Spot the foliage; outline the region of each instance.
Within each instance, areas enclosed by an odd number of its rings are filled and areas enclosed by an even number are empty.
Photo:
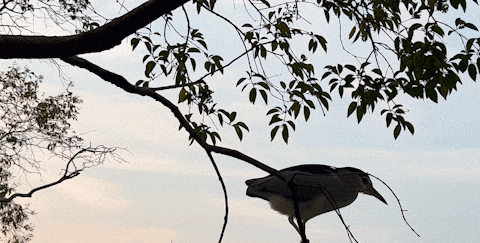
[[[28,69],[22,69],[17,66],[13,66],[7,72],[0,74],[0,115],[1,119],[0,126],[0,199],[6,198],[14,193],[16,185],[12,183],[12,176],[10,171],[20,169],[27,173],[31,168],[38,170],[41,162],[34,153],[53,154],[58,150],[77,148],[82,139],[70,131],[70,120],[75,119],[78,112],[77,107],[81,100],[68,91],[56,96],[43,97],[39,93],[39,85],[41,78]],[[15,202],[0,202],[1,222],[2,227],[1,232],[8,242],[27,242],[31,237],[32,226],[26,223],[28,216],[33,213]]]
[[[181,10],[160,16],[161,24],[152,24],[136,32],[131,41],[132,50],[142,47],[145,78],[137,81],[134,86],[121,76],[103,69],[79,57],[61,57],[63,61],[85,68],[128,92],[150,96],[169,108],[189,134],[192,144],[195,140],[204,148],[215,167],[212,151],[244,160],[275,175],[274,170],[237,151],[214,146],[221,138],[218,126],[230,126],[241,141],[249,130],[247,123],[239,120],[237,111],[224,109],[214,100],[214,90],[210,88],[214,76],[223,75],[235,65],[243,65],[238,69],[245,71],[229,84],[236,85],[252,104],[264,103],[267,107],[266,115],[269,119],[270,139],[280,138],[287,143],[292,131],[296,129],[299,118],[308,121],[315,110],[327,111],[335,94],[342,98],[349,96],[349,104],[345,115],[355,117],[359,124],[367,114],[380,110],[380,115],[385,117],[386,127],[393,127],[393,135],[396,140],[403,130],[414,134],[414,126],[406,118],[408,109],[397,101],[403,96],[437,102],[441,96],[445,100],[467,76],[475,81],[480,71],[480,40],[477,26],[460,17],[444,21],[443,15],[454,11],[465,11],[477,5],[477,0],[338,0],[284,1],[246,0],[244,8],[251,19],[236,19],[218,9],[217,0],[195,0],[192,6],[183,5]],[[68,91],[62,95],[43,99],[37,98],[38,78],[28,70],[22,71],[15,67],[2,76],[2,126],[0,137],[2,151],[1,178],[2,197],[13,193],[15,186],[8,183],[10,166],[21,166],[23,161],[35,168],[37,161],[32,157],[24,157],[25,151],[32,155],[31,148],[53,151],[58,148],[75,146],[81,139],[69,133],[69,119],[75,119],[77,99]],[[91,31],[100,25],[89,14],[100,17],[87,0],[29,1],[9,0],[0,3],[1,31],[8,34],[25,30],[21,22],[41,11],[46,16],[55,16],[49,20],[61,27],[71,23],[77,32]],[[236,49],[216,48],[211,39],[203,33],[212,25],[200,26],[193,18],[214,18],[231,27],[223,32],[238,35],[240,42]],[[341,28],[348,28],[348,41],[362,51],[352,53],[345,48],[341,29],[339,39],[327,39],[325,29],[301,25],[314,19],[324,19],[325,25],[338,21]],[[30,230],[24,223],[28,216],[22,208],[17,208],[13,202],[2,203],[2,210],[13,210],[8,221],[3,221],[6,228]],[[159,94],[167,90],[175,90],[179,106],[186,106],[188,111],[182,114],[178,107]],[[331,43],[340,43],[345,53],[329,53]],[[351,58],[340,63],[328,59],[332,55],[344,55]],[[320,56],[327,64],[311,61]],[[21,16],[14,19],[8,16]]]
[[[373,113],[380,102],[388,106],[379,113],[385,116],[387,128],[394,124],[393,133],[395,140],[404,129],[414,134],[414,126],[404,118],[407,110],[395,101],[401,95],[438,102],[439,95],[445,99],[461,84],[460,74],[467,73],[472,80],[476,80],[480,67],[480,38],[466,36],[479,33],[476,26],[457,17],[453,24],[442,22],[437,16],[447,13],[451,8],[466,10],[467,2],[463,0],[397,1],[329,0],[284,2],[274,5],[267,1],[249,1],[247,5],[252,8],[257,15],[252,22],[238,23],[215,10],[216,0],[195,0],[197,13],[214,15],[228,23],[241,39],[244,51],[227,62],[224,57],[229,55],[231,51],[220,54],[210,52],[208,42],[200,29],[190,23],[187,11],[183,9],[187,21],[181,21],[186,32],[179,33],[180,27],[172,21],[181,14],[163,16],[165,31],[146,28],[144,33],[140,32],[130,41],[134,50],[142,42],[148,52],[143,59],[147,80],[138,81],[137,86],[152,87],[153,81],[163,76],[174,79],[173,85],[152,88],[157,91],[178,88],[179,103],[186,103],[189,107],[196,106],[202,122],[198,123],[192,120],[193,113],[189,113],[187,117],[200,136],[213,142],[221,139],[220,135],[204,122],[205,117],[213,116],[219,125],[227,124],[233,127],[240,140],[248,129],[247,124],[236,120],[236,112],[218,108],[212,97],[214,91],[209,88],[207,79],[218,73],[223,74],[225,69],[244,56],[247,60],[246,76],[239,78],[236,84],[242,91],[247,92],[249,101],[254,105],[259,99],[270,107],[266,115],[270,117],[271,135],[272,141],[280,131],[283,139],[287,143],[291,129],[295,131],[297,118],[303,116],[306,122],[314,109],[328,110],[333,91],[341,97],[348,93],[352,100],[347,111],[348,116],[355,114],[359,124],[367,113]],[[355,61],[350,63],[334,63],[326,65],[322,73],[315,64],[308,62],[310,55],[326,55],[329,40],[322,36],[322,30],[304,29],[298,27],[298,22],[319,16],[302,16],[302,7],[316,7],[329,24],[333,18],[353,24],[348,36],[352,43],[362,42],[366,54],[361,56],[347,52]],[[445,43],[455,36],[465,48],[457,54]],[[280,62],[276,72],[272,73],[264,67],[273,62]],[[173,35],[181,40],[171,44],[167,39],[174,39]],[[341,26],[349,26],[345,22],[341,22]],[[283,75],[284,79],[275,78]]]
[[[51,17],[43,19],[48,26],[50,21],[55,25],[64,28],[64,26],[78,26],[75,32],[81,32],[91,30],[99,26],[99,22],[86,13],[87,7],[91,5],[89,0],[7,0],[0,3],[0,31],[7,33],[20,33],[23,31],[30,31],[29,28],[25,28],[26,25],[31,25],[30,20],[39,18],[38,16],[49,16]]]

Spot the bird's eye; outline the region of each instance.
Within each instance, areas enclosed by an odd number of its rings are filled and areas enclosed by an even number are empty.
[[[361,179],[362,181],[365,185],[369,185],[370,183],[369,179],[364,177]]]

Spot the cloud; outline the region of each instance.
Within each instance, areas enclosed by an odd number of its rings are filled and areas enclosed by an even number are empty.
[[[54,189],[63,196],[85,205],[89,207],[93,207],[98,209],[115,210],[117,211],[125,209],[131,206],[132,201],[122,196],[122,187],[120,184],[95,178],[85,176],[84,174],[70,181],[67,181],[54,187]]]
[[[120,227],[115,224],[104,224],[88,222],[61,221],[57,222],[52,220],[43,225],[38,226],[36,231],[42,231],[48,228],[49,234],[36,234],[35,241],[36,243],[65,242],[87,242],[108,243],[112,242],[119,243],[148,243],[152,242],[165,243],[171,243],[176,238],[177,234],[174,230],[158,227]]]

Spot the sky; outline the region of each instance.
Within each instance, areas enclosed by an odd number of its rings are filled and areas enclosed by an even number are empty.
[[[421,237],[417,237],[404,222],[395,198],[383,184],[373,178],[374,186],[388,202],[388,207],[371,196],[360,195],[354,203],[340,210],[342,215],[358,242],[477,242],[480,237],[480,194],[477,189],[480,182],[480,130],[478,118],[480,107],[480,86],[467,78],[447,100],[440,100],[438,104],[428,101],[400,98],[408,110],[407,118],[415,125],[415,136],[404,131],[397,140],[393,140],[392,129],[385,128],[385,119],[377,111],[366,116],[361,124],[346,116],[349,100],[334,96],[330,109],[325,116],[319,111],[315,112],[306,124],[299,118],[296,133],[291,133],[288,145],[279,140],[270,142],[270,130],[265,114],[268,109],[265,105],[251,105],[248,101],[248,93],[241,93],[234,83],[245,69],[233,67],[225,72],[225,76],[213,76],[211,86],[219,103],[228,109],[237,110],[239,118],[249,125],[250,131],[240,143],[232,130],[222,129],[222,146],[233,148],[278,169],[300,164],[313,163],[342,167],[349,166],[359,168],[380,178],[390,186],[401,201],[407,220]],[[118,152],[126,162],[107,161],[101,165],[87,170],[76,178],[49,189],[38,192],[31,198],[18,200],[19,203],[28,203],[37,214],[30,219],[35,226],[33,243],[62,242],[109,242],[142,243],[151,242],[170,243],[217,242],[223,222],[224,205],[221,187],[205,152],[196,144],[189,146],[188,135],[184,130],[178,131],[178,123],[169,110],[150,99],[128,94],[84,70],[68,66],[57,59],[64,75],[74,82],[72,91],[83,99],[79,116],[72,126],[90,144],[126,148]],[[267,174],[241,161],[215,154],[215,158],[227,186],[229,199],[229,219],[223,242],[300,242],[298,235],[285,217],[271,210],[266,201],[245,196],[245,180]],[[127,38],[121,45],[102,53],[83,55],[87,59],[134,82],[143,78],[142,52],[132,52]],[[350,242],[344,228],[336,213],[326,213],[307,222],[307,235],[311,242]],[[48,61],[16,60],[19,65],[26,65],[45,77],[42,87],[47,94],[61,92],[65,87],[59,75],[59,70]],[[206,18],[191,22],[197,24],[214,24],[205,32],[215,38],[211,45],[229,49],[239,41],[223,33],[225,26]],[[42,181],[34,175],[29,175],[21,188],[26,188],[53,180],[60,174],[61,163],[46,163]],[[334,23],[323,27],[327,36],[339,27]],[[116,14],[119,8],[99,8],[105,12]],[[11,64],[11,60],[1,60],[0,65],[2,70]],[[332,44],[329,54],[333,55],[341,49]],[[137,2],[127,1],[130,7],[137,6]],[[222,9],[230,6],[218,5]],[[229,11],[240,11],[231,7]],[[108,6],[115,6],[112,0]]]

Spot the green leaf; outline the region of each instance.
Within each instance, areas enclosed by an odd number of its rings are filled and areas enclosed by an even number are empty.
[[[269,123],[269,125],[273,124],[274,123],[282,121],[282,120],[279,116],[279,114],[274,114],[271,119]]]
[[[259,90],[260,93],[266,105],[268,104],[268,96],[265,90]]]
[[[132,38],[131,42],[132,50],[136,50],[135,49],[139,43],[140,40],[137,38]]]
[[[292,105],[289,110],[292,111],[293,111],[294,117],[296,119],[298,117],[301,107],[299,102],[298,101],[294,101]]]
[[[220,125],[223,126],[223,117],[220,113],[217,115]]]
[[[474,24],[470,23],[465,23],[465,27],[473,30],[478,31],[478,29]]]
[[[220,135],[216,132],[212,132],[209,134],[213,144],[214,146],[216,143],[216,139],[219,138],[217,139],[221,141],[221,139]]]
[[[247,125],[243,122],[239,122],[235,125],[239,125],[238,126],[243,128],[247,131],[249,131],[249,129]]]
[[[313,39],[312,38],[309,42],[308,46],[308,50],[311,51],[312,51],[313,54],[316,51],[317,47],[317,42]]]
[[[279,112],[279,110],[276,106],[276,108],[273,108],[269,110],[266,114],[267,115],[268,115]]]
[[[146,65],[145,72],[145,76],[148,77],[149,77],[149,76],[153,69],[156,65],[157,64],[153,61],[149,61]]]
[[[246,78],[244,77],[242,78],[240,78],[237,82],[236,86],[238,87],[242,82],[246,80]]]
[[[407,122],[406,123],[405,122],[406,126],[412,135],[414,134],[414,127],[411,123]]]
[[[287,124],[291,126],[294,131],[296,127],[294,122],[292,121],[287,121]]]
[[[256,90],[257,92],[256,88],[252,88],[250,91],[249,97],[250,103],[251,101],[254,105],[256,98],[257,93]]]
[[[460,5],[460,0],[450,0],[450,3],[452,6],[453,7],[456,9],[458,9],[459,3]]]
[[[468,67],[468,71],[469,75],[472,79],[472,80],[476,80],[477,72],[477,70],[474,64],[470,64]]]
[[[280,126],[276,125],[278,126],[275,126],[271,131],[271,135],[270,133],[271,137],[271,141],[273,141],[273,139],[274,139],[277,132]]]
[[[188,92],[183,88],[182,88],[179,93],[179,98],[178,103],[181,103],[185,101],[186,99],[187,101],[188,96]]]
[[[479,69],[480,71],[480,57],[478,57],[476,63],[478,71]]]
[[[357,102],[353,101],[353,103],[352,101],[348,108],[347,117],[348,117],[356,110],[357,106]]]
[[[231,114],[230,112],[229,118],[232,123],[235,119],[237,114],[237,113],[238,112],[232,112]]]
[[[288,145],[289,133],[287,125],[284,124],[282,127],[282,137],[286,144],[287,143]]]
[[[445,33],[444,32],[442,28],[437,25],[433,25],[431,28],[431,30],[443,37]]]
[[[196,63],[195,59],[191,58],[190,57],[191,66],[192,64],[192,68],[195,72],[196,67]]]
[[[399,123],[395,128],[394,131],[394,138],[397,139],[401,131],[401,127]]]
[[[389,127],[391,123],[393,118],[393,114],[391,113],[387,113],[386,118],[386,126]]]
[[[305,121],[309,121],[308,120],[310,116],[310,108],[308,106],[304,106],[304,115]]]
[[[347,38],[351,39],[355,33],[356,31],[356,26],[354,26],[351,30],[349,34],[349,37]]]
[[[409,31],[409,37],[412,37],[415,30],[423,26],[421,25],[423,24],[416,23],[414,24],[410,27],[408,33]]]
[[[223,65],[219,62],[223,61],[223,58],[219,56],[213,56],[212,58],[215,64],[215,66],[217,66],[219,71],[223,74]]]
[[[325,52],[327,52],[327,45],[326,47],[327,42],[325,38],[323,36],[317,35],[316,36],[318,40]]]
[[[465,72],[467,70],[468,66],[469,58],[467,57],[465,58],[464,58],[460,61],[459,65],[459,69],[463,72]]]
[[[291,37],[291,31],[287,24],[284,22],[278,22],[275,26],[280,33],[282,37],[292,38]]]
[[[373,72],[379,75],[379,76],[383,76],[382,73],[382,71],[380,69],[376,68],[371,71]]]
[[[243,139],[243,133],[239,126],[235,124],[234,127],[238,137],[240,141]]]
[[[146,81],[143,80],[138,80],[135,84],[135,86],[139,87],[139,86]]]
[[[191,53],[194,52],[198,53],[201,51],[199,49],[195,48],[189,48],[187,52]]]
[[[206,41],[201,40],[197,40],[197,42],[198,42],[206,49],[208,49],[207,46],[208,45],[204,42]]]
[[[266,0],[259,0],[269,8],[271,7],[269,2]]]
[[[277,41],[273,41],[271,44],[271,48],[273,52],[274,51],[276,50],[278,46],[278,42]]]
[[[356,67],[352,65],[348,64],[344,66],[346,68],[353,72],[356,72]]]
[[[363,109],[359,109],[358,106],[356,110],[357,119],[358,123],[360,123],[362,119],[365,114],[364,110]]]

